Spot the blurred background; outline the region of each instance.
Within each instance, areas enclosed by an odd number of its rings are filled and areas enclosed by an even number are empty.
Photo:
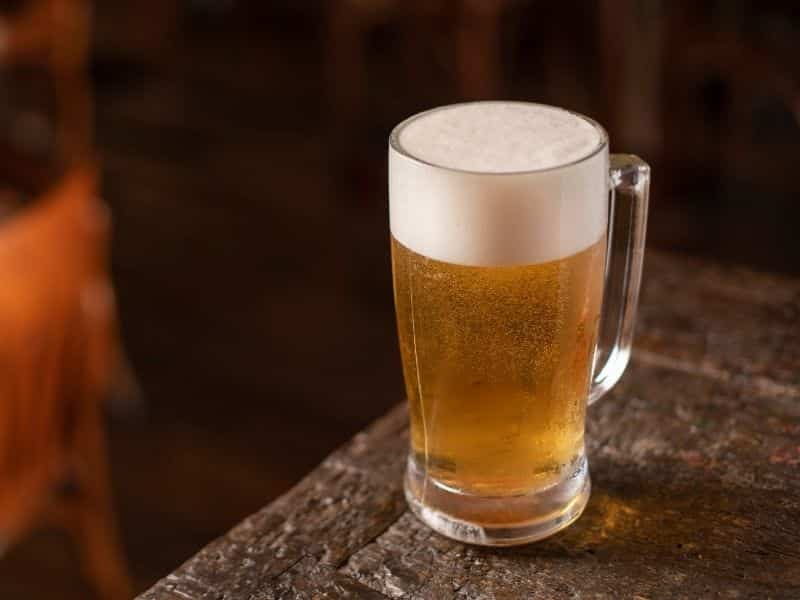
[[[124,598],[143,590],[247,515],[287,490],[334,448],[404,397],[393,315],[387,227],[386,140],[392,125],[423,108],[470,99],[506,98],[555,104],[589,115],[608,127],[613,150],[638,153],[652,164],[654,176],[648,237],[651,248],[800,276],[800,18],[795,0],[332,0],[306,3],[289,0],[18,0],[0,4],[0,599]]]

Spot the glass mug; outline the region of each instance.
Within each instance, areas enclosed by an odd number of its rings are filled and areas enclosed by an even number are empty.
[[[607,133],[593,120],[555,107],[521,102],[475,102],[442,107],[415,115],[398,125],[390,135],[389,170],[391,248],[397,325],[410,415],[411,446],[405,480],[405,495],[412,511],[435,531],[464,542],[497,546],[523,544],[551,535],[578,519],[589,498],[590,482],[584,445],[586,407],[604,395],[620,378],[629,360],[642,267],[650,175],[648,165],[633,155],[609,155]],[[631,209],[626,255],[620,264],[608,260],[616,195],[628,197]]]

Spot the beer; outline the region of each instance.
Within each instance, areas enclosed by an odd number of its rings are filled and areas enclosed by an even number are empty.
[[[391,246],[398,333],[410,415],[411,445],[405,484],[406,497],[413,512],[438,532],[463,541],[491,545],[520,544],[553,534],[579,516],[589,496],[590,484],[584,450],[584,423],[588,397],[597,398],[608,390],[624,370],[629,352],[643,245],[649,171],[636,157],[622,157],[638,171],[610,171],[607,138],[598,124],[562,109],[522,102],[479,102],[444,107],[411,117],[392,131],[389,153],[389,202]],[[639,202],[632,234],[632,265],[622,290],[628,300],[614,351],[593,380],[594,363],[605,278],[610,173],[617,188],[631,187]]]
[[[416,254],[392,237],[392,253],[399,338],[411,420],[412,460],[437,482],[464,493],[495,496],[520,495],[555,484],[583,455],[584,416],[602,296],[605,249],[605,238],[570,256],[537,264],[505,267],[480,267],[457,265]]]

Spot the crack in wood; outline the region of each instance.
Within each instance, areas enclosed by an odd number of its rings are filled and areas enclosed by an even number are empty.
[[[632,355],[632,360],[642,363],[692,375],[708,378],[717,381],[734,384],[754,391],[763,396],[773,396],[793,398],[800,398],[800,386],[795,386],[778,382],[762,376],[747,376],[724,370],[707,363],[698,363],[673,357],[642,349],[638,350],[634,348]]]

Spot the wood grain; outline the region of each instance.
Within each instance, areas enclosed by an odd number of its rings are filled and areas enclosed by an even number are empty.
[[[248,600],[280,598],[701,598],[795,598],[800,596],[800,386],[797,375],[800,370],[800,282],[774,276],[721,268],[704,262],[651,253],[648,264],[636,355],[623,380],[605,400],[590,409],[586,431],[594,492],[585,513],[572,527],[542,542],[518,548],[494,549],[463,545],[435,534],[405,510],[401,482],[407,439],[405,406],[399,406],[328,458],[291,491],[220,538],[139,598],[143,600]]]

